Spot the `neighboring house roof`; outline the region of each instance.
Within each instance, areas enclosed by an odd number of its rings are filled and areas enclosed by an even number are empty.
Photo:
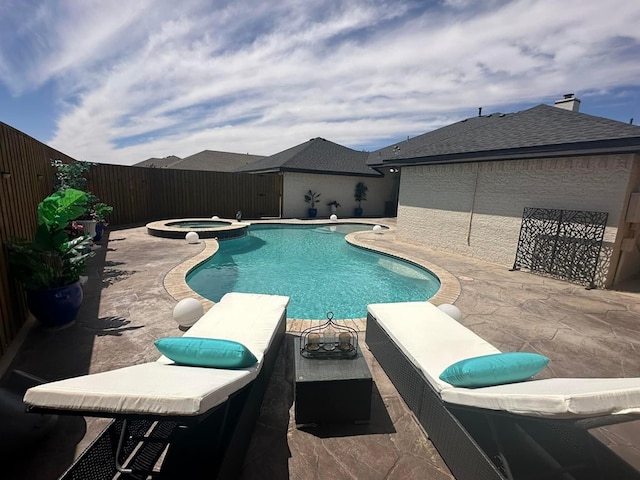
[[[223,172],[230,172],[234,171],[240,167],[247,165],[265,158],[265,156],[226,152],[205,150],[196,154],[186,157],[169,168],[188,170],[214,171]]]
[[[495,114],[479,117],[473,117],[405,141],[394,144],[369,154],[367,163],[371,166],[382,166],[436,163],[451,163],[526,158],[541,158],[562,155],[580,155],[640,152],[640,127],[616,121],[545,105],[538,106],[512,114]]]
[[[357,151],[318,137],[258,161],[250,165],[239,168],[236,172],[262,173],[285,172],[295,172],[316,173],[340,175],[371,176],[380,177],[381,173],[365,164],[369,152]]]
[[[150,158],[133,165],[133,166],[137,166],[155,168],[170,168],[174,164],[182,160],[180,157],[172,156],[174,155],[163,158]]]

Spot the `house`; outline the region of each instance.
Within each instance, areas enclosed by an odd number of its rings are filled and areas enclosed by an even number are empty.
[[[320,194],[320,203],[316,205],[319,217],[329,217],[331,208],[326,204],[336,200],[341,206],[337,211],[338,216],[349,217],[353,215],[353,211],[358,205],[354,198],[355,185],[359,182],[364,182],[368,188],[366,201],[361,204],[365,216],[388,216],[396,203],[396,191],[397,181],[393,173],[384,175],[379,171],[367,165],[368,152],[357,151],[318,137],[253,163],[240,168],[234,171],[247,173],[280,175],[282,179],[282,218],[307,217],[308,204],[304,201],[305,194],[310,190]]]
[[[512,114],[494,114],[470,118],[370,153],[367,164],[382,171],[401,170],[397,224],[397,240],[448,250],[510,267],[514,265],[524,209],[531,208],[608,213],[601,252],[596,257],[595,285],[606,287],[617,285],[640,272],[640,127],[579,112],[579,100],[569,93],[554,106],[540,105]],[[574,263],[582,261],[579,254]]]
[[[134,166],[146,167],[153,168],[170,168],[174,165],[182,160],[179,156],[172,155],[162,158],[153,157],[133,165]]]
[[[231,172],[239,168],[265,158],[264,156],[227,152],[205,150],[193,155],[183,158],[172,156],[162,159],[152,158],[138,163],[134,166],[140,166],[188,170]]]

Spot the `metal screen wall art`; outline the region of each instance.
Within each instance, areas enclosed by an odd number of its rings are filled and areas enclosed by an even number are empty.
[[[524,207],[521,227],[513,270],[527,268],[533,272],[544,274],[586,285],[590,288],[595,288],[594,279],[604,236],[608,213],[598,212],[534,208]]]

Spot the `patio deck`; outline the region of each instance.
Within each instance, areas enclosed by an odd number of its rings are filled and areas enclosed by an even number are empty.
[[[361,243],[446,269],[461,292],[455,304],[463,311],[465,324],[500,349],[538,351],[552,360],[542,376],[640,376],[640,327],[640,294],[634,283],[625,291],[587,290],[583,287],[522,272],[509,272],[506,267],[447,253],[396,242],[393,231],[379,235],[371,233],[360,238]],[[158,355],[152,340],[179,333],[171,315],[175,302],[162,285],[168,271],[202,251],[205,245],[148,236],[144,227],[115,230],[106,235],[90,268],[83,307],[74,326],[52,332],[34,325],[24,330],[24,339],[9,366],[10,354],[0,362],[0,372],[16,368],[49,380],[102,371],[156,359]],[[293,423],[292,342],[287,341],[269,386],[246,459],[242,479],[314,479],[322,477],[341,479],[451,479],[448,469],[374,359],[364,350],[375,380],[371,424],[297,429]],[[12,455],[10,465],[4,457],[3,478],[26,479],[55,479],[105,425],[106,420],[61,417],[57,430],[27,452],[22,462]],[[640,469],[640,421],[599,430],[595,433]],[[11,472],[9,465],[21,466]]]

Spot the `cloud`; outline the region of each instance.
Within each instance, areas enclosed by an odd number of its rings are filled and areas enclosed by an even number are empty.
[[[549,0],[493,1],[480,4],[463,0],[448,0],[441,3],[325,0],[314,2],[292,0],[280,2],[244,1],[213,7],[210,2],[192,0],[176,4],[168,0],[129,2],[69,2],[41,3],[32,18],[19,8],[0,24],[0,28],[21,18],[31,18],[13,37],[0,33],[14,47],[0,50],[0,78],[17,96],[55,81],[61,113],[51,145],[75,157],[87,160],[130,164],[150,157],[185,156],[206,149],[272,154],[317,136],[357,148],[382,146],[406,135],[416,135],[470,115],[481,105],[487,110],[548,101],[568,91],[594,96],[622,86],[638,85],[640,40],[636,26],[640,20],[640,4],[619,0],[606,3],[566,0],[560,9]]]

